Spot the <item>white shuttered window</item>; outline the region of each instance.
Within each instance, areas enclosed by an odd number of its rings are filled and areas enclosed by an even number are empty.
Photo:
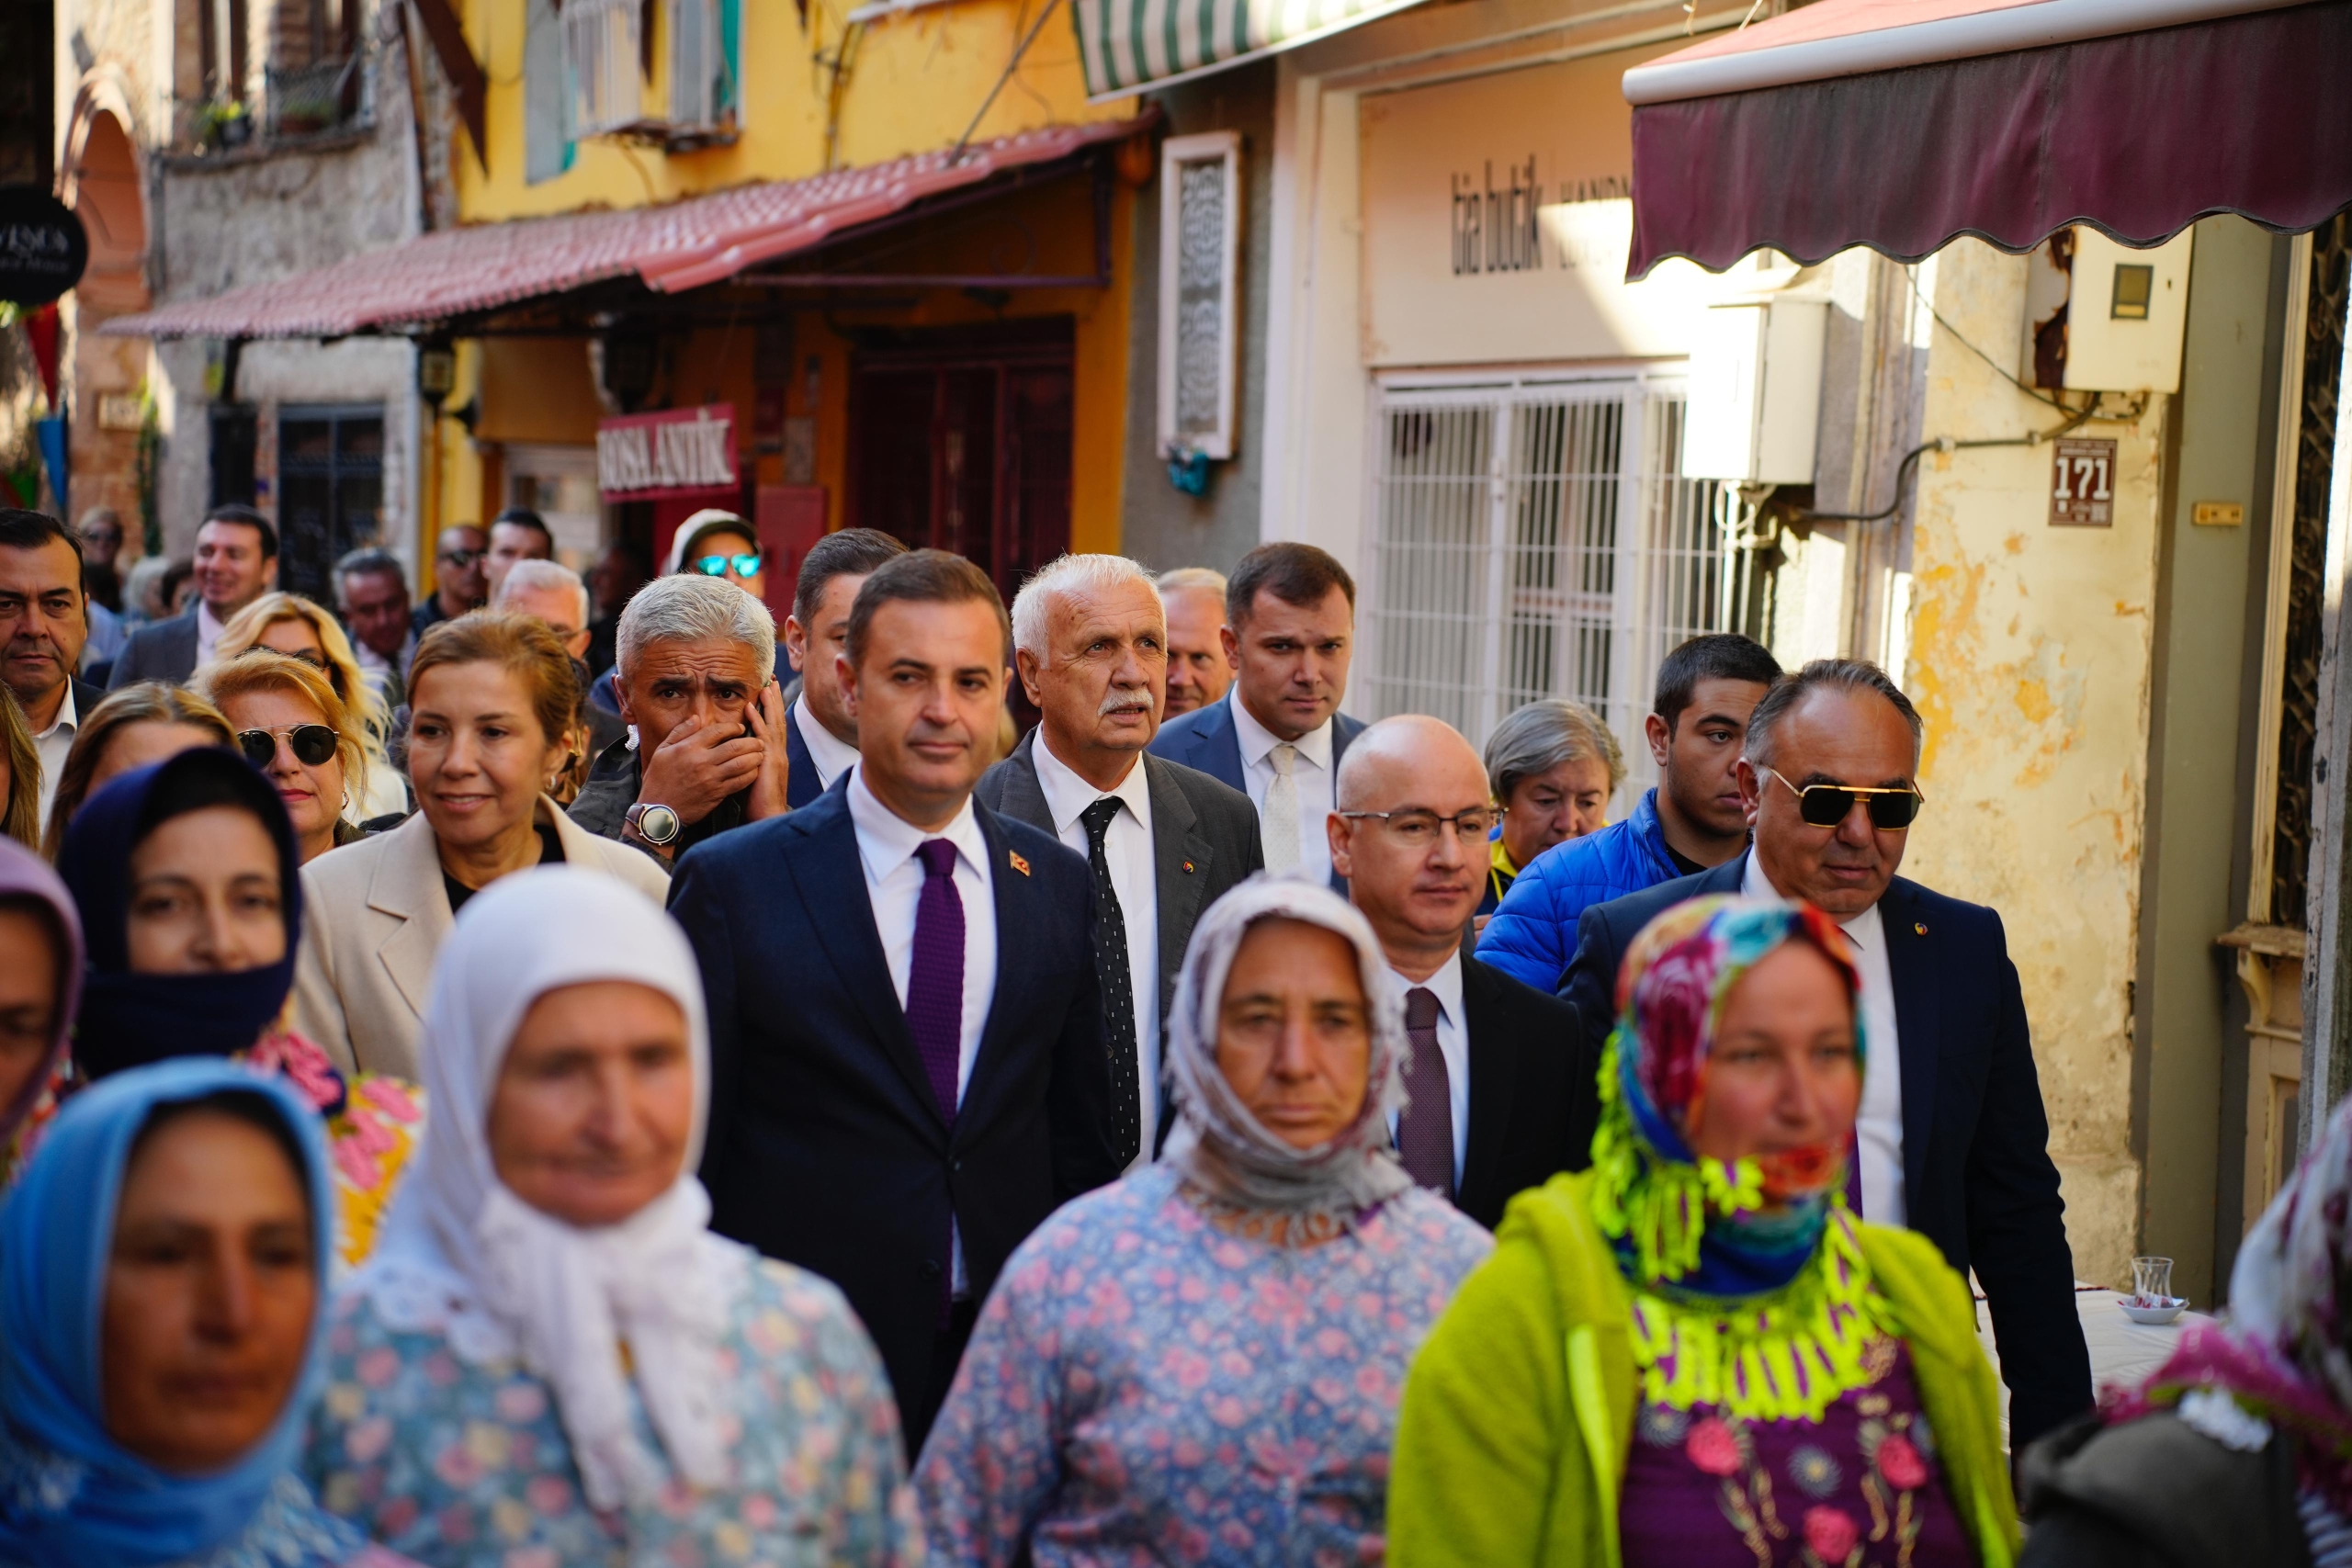
[[[641,119],[639,0],[568,0],[561,8],[566,70],[571,94],[571,133],[575,137],[585,137],[618,129]]]
[[[1684,401],[1679,377],[1623,375],[1610,378],[1521,378],[1468,384],[1393,379],[1380,389],[1375,445],[1370,705],[1377,715],[1422,712],[1447,719],[1478,746],[1504,715],[1535,697],[1565,696],[1593,708],[1620,738],[1630,773],[1611,819],[1656,776],[1641,730],[1658,660],[1680,639],[1724,626],[1721,485],[1679,477]]]

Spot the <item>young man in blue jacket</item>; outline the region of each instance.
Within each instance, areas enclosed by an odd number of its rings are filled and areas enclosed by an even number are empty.
[[[1558,992],[1563,987],[1577,947],[1577,922],[1586,908],[1722,864],[1747,847],[1747,827],[1736,773],[1751,711],[1782,672],[1770,652],[1748,637],[1708,633],[1676,647],[1660,664],[1645,733],[1661,778],[1624,819],[1582,838],[1569,840],[1542,853],[1518,874],[1477,942],[1479,960],[1544,991]]]

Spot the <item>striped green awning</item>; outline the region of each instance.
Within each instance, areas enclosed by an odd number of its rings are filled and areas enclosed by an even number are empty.
[[[1090,95],[1097,99],[1118,96],[1214,71],[1318,38],[1416,4],[1419,0],[1072,0]]]

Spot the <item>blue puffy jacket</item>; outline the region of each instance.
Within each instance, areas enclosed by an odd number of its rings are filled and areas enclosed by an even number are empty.
[[[1657,811],[1654,789],[1645,793],[1629,817],[1585,837],[1562,842],[1538,855],[1516,878],[1479,939],[1476,958],[1545,993],[1557,993],[1565,982],[1576,949],[1578,920],[1586,908],[1681,876],[1668,852]]]

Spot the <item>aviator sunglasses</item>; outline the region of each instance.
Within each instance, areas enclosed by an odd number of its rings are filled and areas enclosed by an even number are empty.
[[[238,746],[244,756],[255,768],[266,769],[275,758],[278,735],[285,735],[296,761],[310,768],[322,765],[336,754],[339,739],[334,730],[323,725],[304,724],[281,731],[255,728],[237,732]]]
[[[1817,828],[1835,828],[1845,820],[1859,797],[1866,802],[1869,818],[1874,828],[1883,830],[1906,829],[1915,820],[1925,798],[1915,786],[1872,787],[1822,784],[1796,786],[1769,766],[1758,766],[1758,771],[1781,783],[1798,797],[1801,819]]]
[[[711,577],[725,577],[731,564],[734,574],[741,578],[756,577],[762,570],[763,558],[760,553],[729,555],[717,554],[697,558],[687,563],[689,570]]]

